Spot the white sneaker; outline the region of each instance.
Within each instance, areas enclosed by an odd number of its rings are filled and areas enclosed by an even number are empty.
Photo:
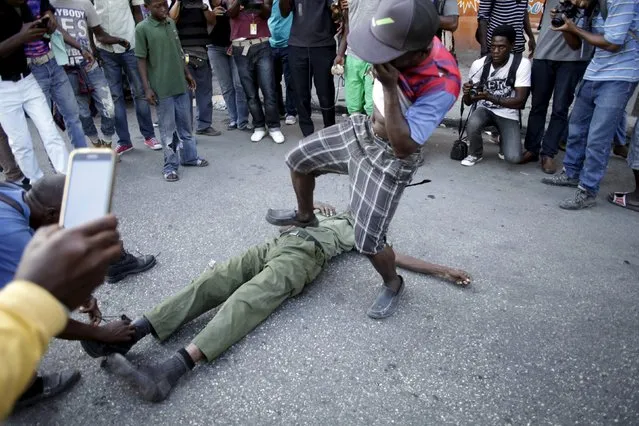
[[[274,130],[269,130],[269,134],[275,143],[280,144],[285,142],[285,138],[280,129],[272,129]]]
[[[499,151],[501,152],[498,152],[498,158],[501,160],[505,160],[505,156],[504,156],[503,152]]]
[[[297,123],[297,121],[296,117],[291,115],[287,115],[285,120],[285,124],[288,125],[293,125]]]
[[[477,157],[472,155],[468,155],[465,159],[461,161],[461,165],[471,167],[469,166],[473,166],[479,162],[484,158],[482,157]]]
[[[262,140],[266,135],[267,133],[265,128],[255,128],[253,133],[251,137],[251,141],[254,142],[258,142]]]

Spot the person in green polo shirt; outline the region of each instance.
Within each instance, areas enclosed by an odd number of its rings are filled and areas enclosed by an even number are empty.
[[[139,389],[144,400],[158,402],[165,399],[178,380],[199,362],[211,362],[263,321],[288,298],[298,295],[304,287],[316,278],[332,257],[353,250],[355,242],[354,220],[349,211],[336,216],[334,207],[317,203],[314,207],[322,213],[318,227],[300,228],[294,226],[282,231],[279,237],[250,248],[243,254],[209,269],[176,294],[164,301],[132,323],[137,331],[133,343],[114,345],[83,341],[83,347],[93,357],[108,356],[104,366]],[[161,340],[165,340],[185,324],[219,306],[218,312],[192,342],[163,363],[148,367],[135,368],[124,356],[135,342],[150,334]],[[416,272],[435,275],[464,286],[471,282],[467,272],[429,263],[404,255],[396,254],[397,266]]]
[[[192,105],[187,90],[195,90],[195,82],[188,71],[174,21],[168,17],[168,6],[166,0],[145,0],[145,6],[151,14],[136,26],[136,44],[135,51],[147,101],[152,105],[156,105],[161,139],[164,155],[163,177],[171,183],[179,179],[177,172],[180,163],[185,166],[205,167],[209,164],[205,159],[198,157],[195,140],[193,135],[191,115]]]

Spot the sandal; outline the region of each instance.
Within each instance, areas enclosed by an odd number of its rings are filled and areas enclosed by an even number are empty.
[[[609,194],[607,198],[609,202],[620,207],[639,212],[639,205],[631,204],[627,204],[627,198],[628,192],[614,192]]]
[[[183,164],[183,166],[188,167],[205,167],[209,165],[209,162],[206,160],[202,158],[198,158],[194,163],[187,164]]]
[[[297,219],[297,210],[287,209],[268,209],[266,217],[266,221],[272,225],[281,226],[311,227],[316,227],[320,224],[315,214],[309,221],[301,221]]]
[[[172,171],[164,174],[164,179],[168,182],[175,182],[179,180],[179,177],[175,171]]]

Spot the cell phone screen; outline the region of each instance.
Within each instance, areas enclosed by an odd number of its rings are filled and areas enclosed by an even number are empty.
[[[114,155],[110,153],[75,153],[72,158],[67,182],[62,222],[62,227],[71,228],[102,217],[109,213],[113,181],[114,165]]]

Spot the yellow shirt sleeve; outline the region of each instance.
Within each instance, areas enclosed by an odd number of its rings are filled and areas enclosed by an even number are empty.
[[[66,325],[68,318],[68,311],[62,304],[45,289],[35,284],[25,281],[14,281],[0,291],[0,396],[0,421],[10,413],[17,398],[22,394],[32,378],[41,358],[46,350],[50,339],[61,332]]]

